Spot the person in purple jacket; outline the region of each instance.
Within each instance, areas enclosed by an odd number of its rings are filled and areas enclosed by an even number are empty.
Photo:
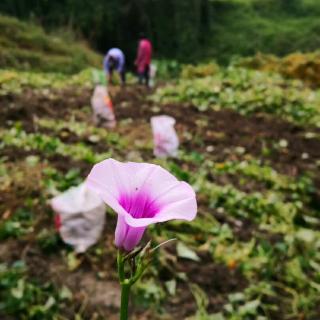
[[[125,57],[122,51],[118,48],[113,48],[109,50],[104,58],[103,63],[103,67],[107,77],[107,83],[112,83],[112,76],[114,71],[118,72],[120,76],[122,85],[126,84],[125,83]]]

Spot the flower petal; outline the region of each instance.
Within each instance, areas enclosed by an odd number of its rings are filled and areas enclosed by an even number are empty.
[[[119,214],[126,215],[127,213],[119,203],[118,199],[122,193],[131,193],[133,188],[132,183],[132,172],[136,172],[140,165],[132,162],[126,163],[122,163],[112,159],[107,159],[95,165],[88,176],[86,180],[86,185],[90,188],[94,190],[104,201],[108,205],[115,211]]]
[[[128,226],[124,220],[123,216],[119,215],[118,216],[117,223],[115,233],[115,245],[118,247],[122,247],[122,245],[125,239],[127,232]]]
[[[119,214],[126,216],[130,216],[130,214],[120,205],[119,200],[123,194],[128,194],[128,195],[139,192],[147,192],[152,199],[156,198],[160,193],[164,192],[167,188],[161,188],[166,186],[171,187],[173,183],[179,182],[176,178],[158,165],[143,163],[134,163],[132,162],[122,163],[112,159],[107,159],[95,165],[87,178],[86,183],[88,187],[93,189],[111,208]]]
[[[125,226],[120,226],[126,223],[129,227],[138,228],[142,228],[152,223],[161,222],[176,219],[184,219],[190,221],[196,216],[197,207],[195,193],[191,186],[184,182],[179,182],[174,176],[164,169],[157,165],[144,163],[136,163],[130,162],[126,163],[122,163],[112,159],[108,159],[94,166],[88,177],[86,182],[88,186],[95,190],[106,203],[123,218],[121,224],[118,217],[116,236],[118,242],[125,237],[124,232]],[[153,217],[145,218],[138,214],[139,208],[134,208],[136,218],[126,211],[124,207],[132,208],[132,206],[121,206],[120,201],[124,194],[131,198],[142,194],[156,203],[160,210]],[[134,235],[127,230],[129,237],[141,237],[138,232]],[[132,202],[135,206],[145,201]]]
[[[113,159],[107,159],[95,165],[87,178],[87,183],[92,187],[103,193],[106,192],[115,198],[118,198],[120,192],[131,192],[131,179],[132,173],[135,169],[136,164],[132,163],[122,163],[117,161]]]
[[[126,238],[123,244],[123,248],[127,251],[131,251],[134,247],[138,245],[143,235],[146,228],[147,227],[140,227],[136,228],[128,226],[128,231],[126,237]]]
[[[162,185],[172,184],[179,181],[171,174],[169,172],[158,165],[150,164],[140,164],[141,166],[140,170],[137,170],[134,175],[134,190],[138,189],[143,190],[149,193],[152,197],[156,197],[158,192],[162,192]]]
[[[171,189],[167,183],[166,188],[166,192],[159,193],[157,198],[154,199],[160,204],[161,208],[159,212],[155,216],[151,218],[144,218],[136,219],[131,216],[125,216],[125,220],[128,225],[135,227],[141,227],[146,226],[153,223],[162,222],[175,219],[181,219],[190,221],[194,219],[196,215],[197,209],[197,205],[195,193],[191,186],[184,182],[178,182],[171,185]]]
[[[140,241],[143,235],[146,228],[144,227],[135,228],[128,225],[126,223],[123,216],[119,215],[118,214],[118,219],[115,234],[115,245],[119,248],[123,248],[127,251],[131,251]]]

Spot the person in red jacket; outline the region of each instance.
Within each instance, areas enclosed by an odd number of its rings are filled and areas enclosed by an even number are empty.
[[[149,85],[149,78],[150,66],[152,55],[152,45],[150,41],[146,38],[144,34],[141,34],[140,37],[135,64],[137,68],[137,71],[139,79],[139,84],[143,84],[143,80],[148,87]]]

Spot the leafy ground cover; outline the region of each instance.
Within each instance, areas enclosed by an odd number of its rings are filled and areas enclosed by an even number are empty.
[[[208,108],[219,110],[225,108],[234,110],[244,115],[248,115],[255,114],[260,112],[272,114],[292,122],[303,125],[307,125],[320,126],[319,115],[319,91],[314,91],[305,87],[300,81],[293,81],[284,80],[279,74],[266,75],[265,73],[238,68],[231,67],[222,70],[212,77],[208,77],[194,80],[179,80],[176,86],[169,85],[159,89],[152,99],[157,102],[190,102],[196,106],[200,111],[204,111]]]
[[[294,53],[289,55],[282,58],[279,58],[273,55],[266,55],[259,53],[252,57],[245,58],[238,61],[238,64],[246,67],[261,70],[268,71],[277,72],[289,78],[296,78],[302,80],[309,85],[315,87],[319,87],[320,80],[319,79],[319,68],[320,55],[318,51],[310,53]]]
[[[0,105],[1,109],[0,208],[0,319],[117,319],[119,304],[119,290],[115,268],[116,251],[113,245],[115,217],[111,210],[107,210],[105,231],[101,240],[83,255],[77,255],[59,239],[54,226],[54,217],[47,201],[54,195],[80,183],[85,177],[94,162],[110,156],[120,160],[145,161],[161,164],[178,177],[191,183],[197,192],[199,208],[197,219],[191,224],[177,221],[150,227],[146,236],[158,242],[171,238],[178,239],[160,250],[151,268],[134,290],[131,308],[133,319],[195,319],[199,320],[248,319],[306,319],[315,320],[319,318],[320,264],[320,181],[318,172],[320,163],[318,116],[318,92],[307,88],[299,82],[284,80],[277,76],[239,69],[221,70],[211,77],[159,87],[155,92],[134,85],[111,89],[118,125],[112,132],[92,126],[89,103],[92,89],[86,77],[73,84],[53,74],[57,85],[51,86],[44,76],[30,74],[21,86],[20,77],[6,78],[1,71]],[[150,116],[159,114],[175,116],[181,144],[179,156],[173,159],[157,160],[152,155],[152,137],[149,122]]]

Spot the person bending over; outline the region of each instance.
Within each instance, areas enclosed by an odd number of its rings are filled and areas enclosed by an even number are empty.
[[[104,70],[106,74],[107,79],[107,83],[113,83],[113,75],[114,71],[118,72],[120,76],[121,80],[121,84],[124,85],[125,83],[125,57],[122,51],[118,48],[113,48],[109,50],[104,58],[103,65]]]

